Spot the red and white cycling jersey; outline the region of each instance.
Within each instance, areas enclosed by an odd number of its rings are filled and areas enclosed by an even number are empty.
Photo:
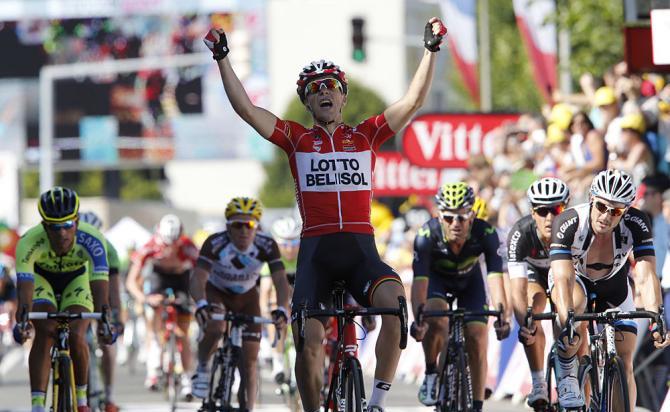
[[[153,266],[165,272],[178,273],[193,268],[198,257],[199,253],[198,249],[192,241],[186,236],[182,236],[175,242],[169,245],[164,243],[159,236],[154,234],[149,241],[132,255],[132,262],[144,265],[147,260],[152,260]]]
[[[376,158],[376,152],[382,143],[394,135],[383,114],[369,118],[355,127],[343,124],[339,125],[331,136],[323,127],[318,126],[308,129],[297,123],[278,119],[273,133],[268,140],[282,148],[287,154],[295,184],[297,201],[303,221],[303,236],[307,237],[339,232],[350,232],[368,234],[373,234],[373,228],[370,222],[370,207],[372,195],[373,174]]]

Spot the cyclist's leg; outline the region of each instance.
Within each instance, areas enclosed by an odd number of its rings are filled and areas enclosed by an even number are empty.
[[[257,368],[257,362],[260,345],[261,331],[261,324],[248,324],[243,334],[243,354],[244,352],[243,366],[245,369],[246,383],[245,381],[247,408],[249,410],[253,410],[255,403],[258,389]],[[245,314],[255,316],[260,316],[261,310],[259,303],[259,293],[258,288],[252,288],[251,290],[241,295],[235,296],[235,306],[232,310]]]
[[[348,281],[349,288],[352,295],[358,302],[368,306],[380,308],[399,308],[399,297],[405,298],[405,289],[397,273],[389,266],[383,262],[379,256],[372,236],[354,235],[363,256],[363,261],[352,274]],[[383,407],[385,398],[391,386],[401,354],[400,344],[400,319],[393,315],[384,315],[375,349],[376,359],[376,365],[372,393],[369,399],[369,405]]]
[[[208,395],[210,376],[210,372],[209,361],[218,343],[222,336],[224,328],[224,322],[220,321],[209,320],[206,324],[204,331],[202,331],[202,337],[198,344],[197,351],[197,362],[196,371],[192,379],[192,395],[199,398],[204,398]],[[222,313],[224,306],[224,293],[212,285],[211,283],[207,282],[206,287],[206,296],[207,300],[212,307],[212,312],[217,313]]]
[[[473,408],[476,412],[481,410],[485,392],[485,388],[488,366],[487,359],[488,337],[488,317],[466,317],[464,320],[465,324],[464,333],[472,384],[473,394]],[[472,274],[466,286],[457,293],[458,302],[459,308],[463,308],[467,311],[479,311],[488,308],[486,288],[485,281],[482,273],[478,271]]]
[[[35,336],[30,350],[29,359],[29,371],[31,391],[31,402],[33,411],[44,411],[47,389],[51,367],[50,366],[50,351],[55,342],[55,336],[57,324],[54,320],[32,320],[35,330]],[[34,279],[35,284],[33,299],[32,311],[39,312],[52,312],[57,310],[57,303],[51,286],[45,278],[35,274]]]
[[[630,407],[631,412],[635,409],[637,391],[634,373],[633,362],[637,341],[637,323],[633,320],[618,320],[616,324],[618,332],[615,341],[617,353],[622,359],[624,366],[624,373],[627,381]],[[622,311],[633,311],[636,309],[632,289],[628,283],[628,294],[626,299],[617,306]]]
[[[544,369],[545,346],[546,342],[545,334],[540,321],[535,321],[535,342],[529,346],[524,345],[524,349],[528,362],[531,374],[532,384],[532,390],[529,396],[529,404],[533,403],[540,400],[548,400]],[[529,281],[527,291],[528,305],[532,307],[532,313],[542,313],[545,309],[547,303],[546,290],[546,285],[536,281]]]
[[[319,411],[320,396],[323,380],[324,352],[322,343],[325,337],[325,331],[324,324],[319,320],[311,318],[306,320],[304,327],[304,335],[303,349],[296,354],[295,372],[297,384],[305,412]],[[295,287],[292,302],[292,316],[296,315],[298,309],[305,305],[311,308],[318,308],[320,303],[331,307],[332,299],[330,298],[331,282],[327,272],[319,270],[314,262],[315,251],[321,238],[303,238],[299,252]],[[296,344],[299,340],[299,330],[294,317],[292,327],[293,336]]]
[[[75,378],[78,405],[87,405],[87,388],[90,356],[86,336],[87,330],[91,320],[81,319],[70,322],[70,335],[69,339],[70,347],[70,353],[73,363]],[[60,303],[60,309],[72,313],[85,313],[93,311],[93,302],[90,287],[88,274],[83,274],[72,280],[65,288],[62,295],[63,297]]]
[[[114,403],[113,396],[113,385],[116,356],[116,350],[117,344],[115,343],[111,345],[101,345],[102,355],[102,378],[104,386],[106,404],[110,405]]]

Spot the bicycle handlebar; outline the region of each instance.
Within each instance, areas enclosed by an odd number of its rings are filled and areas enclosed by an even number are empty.
[[[231,312],[227,312],[223,313],[210,313],[210,319],[216,321],[229,321],[235,324],[271,324],[275,326],[275,330],[274,337],[271,347],[276,347],[279,339],[279,335],[276,324],[273,320],[267,318],[256,316],[244,314],[240,314]]]
[[[50,319],[55,320],[67,320],[86,319],[101,320],[106,317],[106,314],[100,312],[86,313],[53,312],[28,312],[28,319],[33,320],[35,319],[38,320]]]
[[[456,309],[454,310],[436,310],[426,311],[420,310],[417,316],[417,323],[420,324],[422,323],[424,318],[435,317],[447,317],[451,318],[456,317],[470,317],[485,316],[496,317],[499,324],[502,324],[502,317],[503,315],[501,310],[493,310],[471,311],[467,311],[463,309]]]
[[[400,349],[405,349],[407,344],[408,332],[407,326],[408,320],[407,300],[402,296],[398,296],[398,308],[368,308],[354,307],[342,309],[307,309],[304,303],[297,313],[296,320],[299,332],[299,338],[296,344],[296,351],[301,352],[304,345],[304,339],[305,335],[304,326],[308,318],[323,317],[336,317],[348,319],[352,319],[357,316],[392,315],[397,316],[401,322],[400,329],[401,334],[399,345]]]

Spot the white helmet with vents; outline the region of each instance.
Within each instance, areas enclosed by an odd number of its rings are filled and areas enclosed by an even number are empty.
[[[271,229],[272,234],[276,241],[289,241],[297,239],[300,237],[301,229],[300,224],[292,217],[288,216],[277,220],[272,224]]]
[[[597,197],[614,202],[621,203],[630,206],[634,201],[636,193],[636,188],[631,175],[624,171],[612,169],[599,172],[594,178],[590,188],[590,193],[592,197]]]
[[[534,181],[527,191],[527,196],[529,201],[533,207],[543,205],[552,205],[561,203],[566,204],[568,203],[570,195],[568,186],[562,180],[551,177],[547,177]]]
[[[172,214],[168,214],[162,217],[158,225],[157,232],[161,239],[167,244],[172,244],[181,236],[182,232],[182,223],[180,219],[176,215]]]

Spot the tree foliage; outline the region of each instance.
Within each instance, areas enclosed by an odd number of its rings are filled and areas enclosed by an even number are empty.
[[[266,207],[291,207],[295,204],[294,183],[286,155],[281,149],[275,146],[273,160],[265,164],[266,179],[260,191],[260,199]],[[369,117],[381,113],[386,107],[385,102],[373,91],[355,80],[349,79],[347,102],[343,111],[343,121],[347,124],[357,124]],[[301,124],[306,127],[311,127],[313,123],[311,115],[296,96],[290,103],[282,119],[291,120]]]

